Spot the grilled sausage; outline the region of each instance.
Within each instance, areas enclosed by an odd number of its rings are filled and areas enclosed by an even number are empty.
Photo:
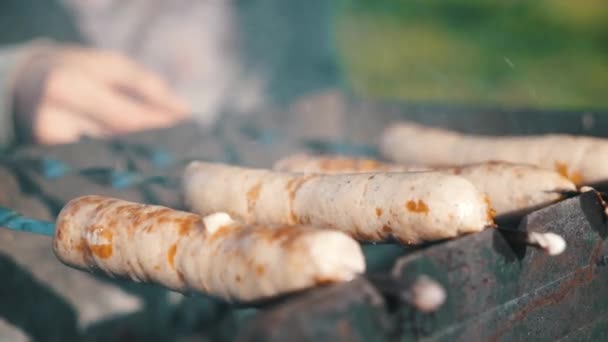
[[[156,283],[177,291],[185,292],[196,291],[230,300],[247,301],[258,300],[324,283],[348,281],[365,270],[365,261],[358,243],[342,232],[303,226],[255,226],[236,223],[226,213],[217,213],[205,217],[164,207],[132,203],[120,200],[95,196],[85,196],[71,201],[63,208],[58,218],[54,242],[54,251],[58,258],[67,265],[86,270],[99,270],[110,276],[128,277],[135,281]]]
[[[456,237],[463,234],[480,231],[493,224],[491,208],[488,199],[463,177],[438,173],[398,173],[331,175],[283,173],[266,170],[241,168],[220,164],[193,162],[186,169],[183,179],[184,192],[186,203],[193,211],[203,215],[218,211],[227,212],[236,219],[249,223],[264,224],[307,224],[338,229],[347,233],[360,240],[379,241],[393,237],[404,243],[411,244]]]
[[[459,175],[467,179],[476,186],[479,191],[487,194],[496,212],[497,217],[514,214],[523,214],[529,211],[558,201],[564,197],[563,193],[576,191],[576,186],[567,178],[556,172],[531,165],[502,162],[486,162],[456,167],[437,168],[436,171]],[[299,154],[279,160],[274,166],[274,170],[286,172],[325,173],[393,172],[409,172],[425,170],[423,167],[409,167],[398,164],[384,163],[373,159],[351,158],[340,156],[318,156]]]
[[[531,136],[520,136],[498,137],[467,135],[442,129],[426,127],[406,121],[389,126],[383,133],[380,144],[380,150],[385,157],[396,162],[429,165],[459,165],[492,160],[497,160],[535,165],[556,171],[572,180],[576,184],[594,184],[608,180],[608,168],[602,164],[608,159],[608,140],[599,138],[554,134]]]

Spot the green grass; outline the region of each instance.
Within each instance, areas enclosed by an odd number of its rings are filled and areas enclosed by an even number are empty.
[[[348,1],[344,0],[339,13],[337,31],[338,49],[347,74],[349,83],[355,92],[368,96],[415,101],[430,101],[552,108],[608,108],[608,3],[603,0],[574,1],[570,0],[500,1],[464,0],[364,0]]]

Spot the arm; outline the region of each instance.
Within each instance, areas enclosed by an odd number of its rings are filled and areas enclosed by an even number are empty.
[[[3,81],[0,95],[3,99],[0,133],[4,140],[0,142],[6,144],[17,141],[50,144],[75,142],[82,136],[101,137],[147,129],[165,127],[185,118],[190,111],[160,78],[124,55],[116,52],[46,41],[36,41],[22,51],[12,51],[3,59],[4,65],[0,68],[6,76],[0,75]]]

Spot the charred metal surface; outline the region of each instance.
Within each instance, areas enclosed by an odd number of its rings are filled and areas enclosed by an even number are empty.
[[[604,315],[597,317],[589,318],[586,325],[577,330],[569,332],[569,333],[558,341],[604,341],[608,340],[608,315]]]
[[[29,333],[34,340],[47,340],[51,341],[72,340],[78,336],[78,329],[76,325],[76,314],[73,308],[54,292],[34,278],[30,273],[20,267],[8,257],[0,254],[0,272],[3,280],[0,284],[0,298],[2,302],[0,309],[0,317]],[[31,295],[21,298],[11,294],[26,290]],[[47,308],[53,308],[52,312]]]
[[[605,249],[603,237],[606,233],[606,224],[603,214],[603,208],[596,193],[588,192],[528,215],[518,229],[542,232],[551,231],[562,235],[568,243],[568,247],[562,255],[551,257],[536,249],[510,243],[498,230],[490,230],[432,247],[399,259],[392,273],[398,278],[412,279],[421,274],[426,274],[441,282],[448,291],[447,303],[434,315],[417,315],[419,320],[407,319],[412,313],[410,308],[404,308],[406,319],[401,322],[402,332],[406,337],[439,340],[467,339],[484,340],[521,339],[525,337],[555,339],[588,323],[587,317],[599,316],[608,311],[608,302],[602,299],[608,292],[604,285],[607,276],[604,268],[600,267]]]
[[[350,283],[322,288],[301,295],[266,311],[254,318],[237,337],[236,341],[387,341],[393,339],[397,336],[392,335],[391,322],[383,298],[365,278],[360,278]]]

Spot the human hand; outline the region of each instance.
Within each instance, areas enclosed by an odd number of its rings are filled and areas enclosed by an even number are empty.
[[[39,54],[23,67],[17,78],[15,89],[15,102],[19,123],[27,128],[34,142],[45,144],[56,144],[76,141],[83,136],[100,137],[142,130],[169,126],[191,115],[188,106],[174,94],[162,80],[157,76],[123,55],[101,50],[70,46],[58,46]]]

